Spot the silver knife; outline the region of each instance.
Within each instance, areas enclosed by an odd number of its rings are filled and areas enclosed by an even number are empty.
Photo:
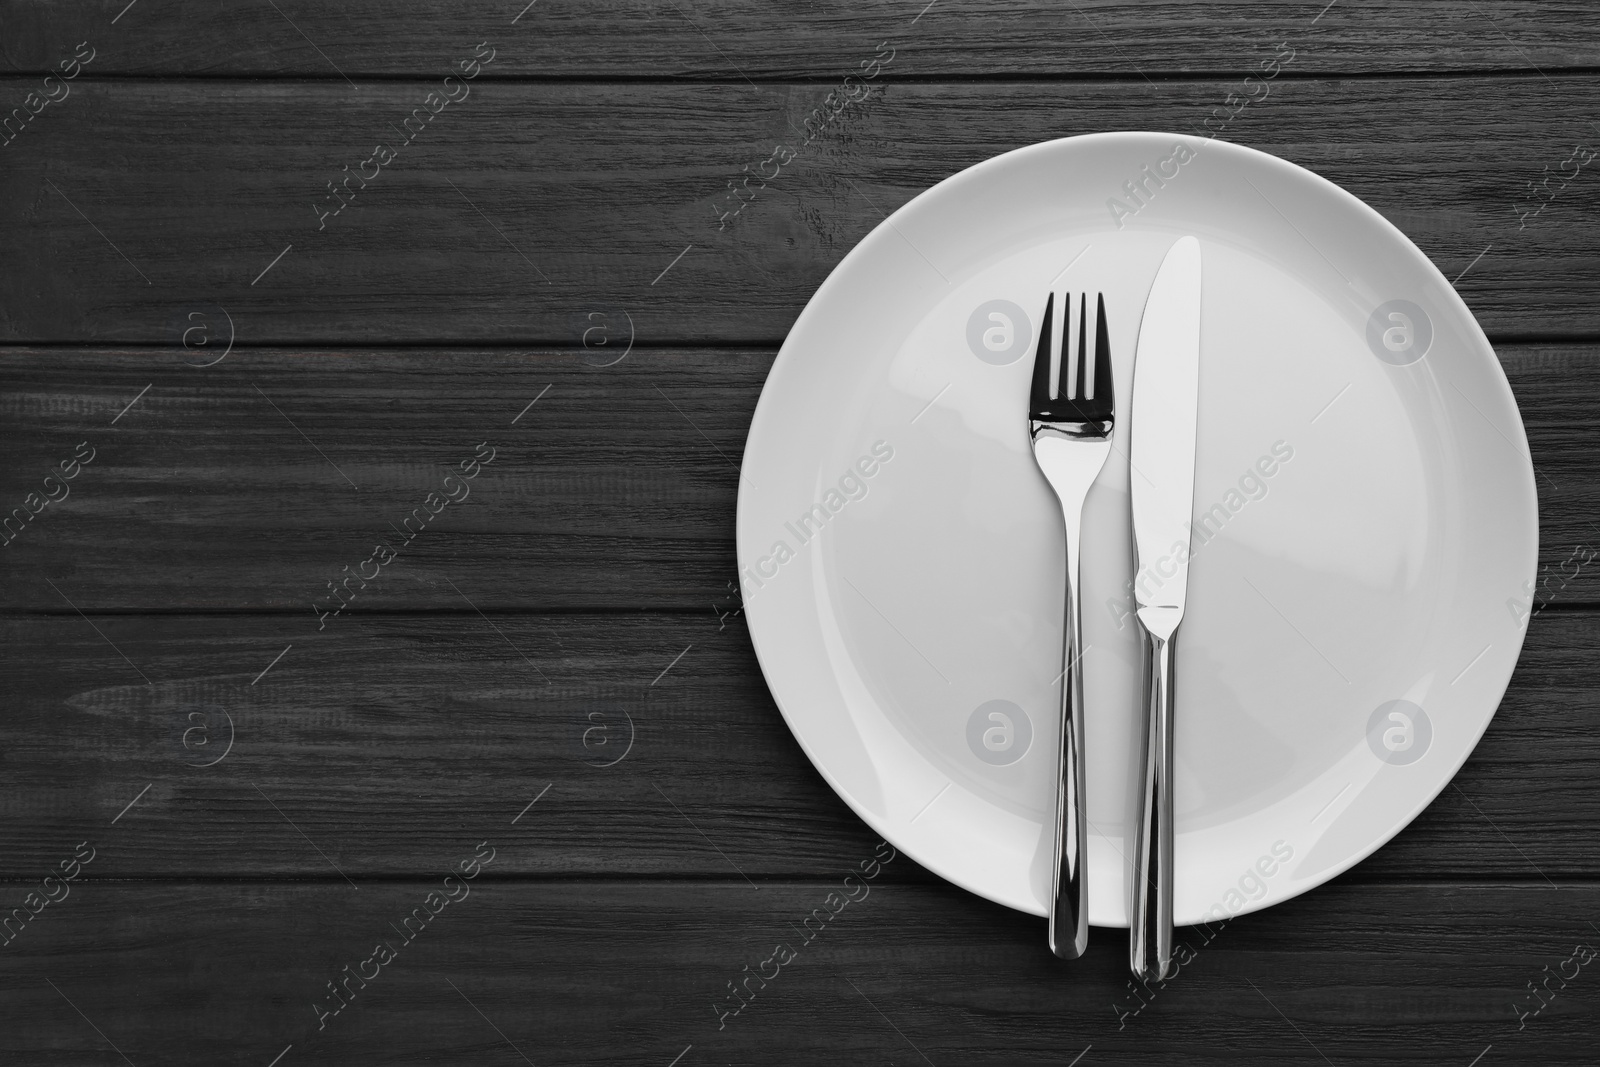
[[[1131,405],[1130,470],[1136,614],[1144,634],[1146,667],[1142,773],[1136,787],[1137,810],[1129,896],[1130,964],[1134,976],[1151,983],[1168,975],[1173,947],[1174,839],[1173,758],[1175,642],[1186,604],[1195,461],[1202,265],[1198,239],[1187,235],[1171,246],[1158,272],[1144,308],[1136,350]]]

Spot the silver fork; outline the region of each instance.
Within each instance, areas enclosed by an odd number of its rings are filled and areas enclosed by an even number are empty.
[[[1064,960],[1080,957],[1087,947],[1086,811],[1080,594],[1079,575],[1083,503],[1110,454],[1114,420],[1114,391],[1103,295],[1060,290],[1049,294],[1033,369],[1029,419],[1030,434],[1036,462],[1059,499],[1065,527],[1067,559],[1066,606],[1066,638],[1063,653],[1061,734],[1049,935],[1051,950]]]

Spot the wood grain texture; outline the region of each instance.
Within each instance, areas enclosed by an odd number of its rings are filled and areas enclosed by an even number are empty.
[[[21,877],[55,863],[54,855],[138,800],[118,824],[120,859],[95,877],[379,877],[419,872],[469,828],[500,826],[538,797],[523,826],[539,846],[507,860],[500,871],[541,876],[791,877],[825,871],[869,842],[869,832],[809,764],[772,702],[743,626],[712,615],[481,616],[463,606],[461,613],[403,617],[351,613],[319,630],[313,617],[169,616],[31,617],[3,623],[10,714],[0,721],[0,815],[8,829],[0,877]],[[1495,720],[1456,780],[1412,826],[1357,870],[1359,879],[1499,878],[1571,880],[1600,872],[1599,802],[1590,786],[1600,768],[1600,742],[1588,727],[1600,614],[1547,612],[1532,620],[1518,670]]]
[[[0,423],[0,517],[87,440],[95,457],[0,555],[0,1062],[34,1065],[697,1064],[1409,1065],[1592,1064],[1600,1027],[1595,964],[1570,977],[1576,945],[1600,945],[1600,737],[1594,728],[1600,588],[1582,556],[1598,545],[1595,396],[1600,395],[1600,227],[1591,166],[1522,229],[1528,190],[1600,133],[1600,40],[1592,4],[1462,0],[1171,2],[636,1],[0,2]],[[889,212],[950,173],[1054,136],[1118,129],[1195,130],[1282,42],[1296,58],[1226,135],[1308,167],[1365,199],[1431,255],[1495,341],[1526,425],[1540,490],[1541,605],[1497,717],[1454,782],[1398,837],[1345,875],[1289,903],[1179,938],[1195,956],[1159,990],[1130,985],[1123,933],[1096,929],[1087,958],[1064,965],[1045,951],[1044,924],[960,891],[901,855],[811,943],[801,928],[878,842],[808,762],[777,711],[730,596],[737,469],[752,411],[777,346],[822,279]],[[496,457],[355,603],[323,626],[311,607],[483,442]],[[826,128],[725,231],[715,221],[728,182],[803,135],[796,128],[882,42],[894,49],[870,96]],[[481,41],[495,59],[336,217],[327,185],[368,158]],[[398,928],[483,841],[495,861],[413,939]],[[722,1021],[731,982],[761,968],[780,941],[799,950],[750,1006]],[[96,851],[68,895],[26,922],[42,880],[82,842]],[[363,965],[381,937],[399,952],[335,1017],[328,983]],[[82,41],[95,55],[57,104],[28,98]]]
[[[1255,70],[1262,53],[1284,38],[1307,50],[1306,68],[1322,72],[1559,70],[1600,66],[1600,44],[1591,31],[1592,9],[1578,2],[1528,4],[1499,0],[1393,0],[1380,6],[1267,0],[1244,3],[1086,2],[1064,5],[1028,0],[999,0],[983,4],[826,0],[778,5],[742,0],[560,3],[555,0],[467,0],[312,2],[221,6],[200,0],[134,6],[7,0],[0,13],[8,28],[3,56],[17,70],[47,72],[82,39],[95,43],[94,73],[154,76],[319,76],[408,75],[448,67],[458,53],[487,38],[507,49],[507,61],[490,76],[711,78],[840,77],[886,38],[897,46],[894,75],[932,78],[1159,74]]]
[[[497,452],[462,504],[449,506],[413,541],[395,575],[363,592],[362,610],[463,610],[455,581],[485,610],[549,611],[641,608],[709,613],[735,576],[734,521],[739,465],[752,411],[773,358],[771,349],[632,349],[620,363],[626,320],[613,317],[622,334],[561,350],[308,351],[237,348],[213,368],[189,366],[221,355],[220,344],[160,350],[10,349],[0,356],[0,447],[11,460],[0,473],[0,515],[10,515],[82,441],[98,451],[61,503],[48,505],[0,550],[0,610],[16,611],[104,610],[283,611],[311,616],[311,605],[369,556],[482,441]],[[1504,345],[1498,351],[1521,410],[1538,473],[1542,567],[1535,601],[1564,606],[1600,603],[1593,549],[1600,546],[1600,484],[1592,396],[1600,390],[1600,347]]]
[[[460,477],[444,482],[486,442],[495,460],[467,485],[468,497],[447,507],[407,544],[391,580],[373,582],[362,598],[370,608],[464,610],[462,598],[445,579],[470,592],[482,609],[538,606],[540,610],[661,607],[708,612],[734,575],[734,496],[745,433],[772,353],[739,351],[634,351],[616,367],[597,366],[622,353],[625,334],[609,348],[525,352],[235,352],[214,368],[191,367],[197,353],[179,348],[103,355],[50,350],[0,360],[0,434],[18,461],[0,477],[13,507],[84,440],[98,451],[71,483],[72,495],[46,508],[0,552],[6,606],[72,610],[45,579],[55,580],[79,608],[146,607],[289,611],[312,618],[311,604],[330,595],[326,584],[361,569],[379,539],[398,545],[416,508],[428,515],[428,493],[460,496]]]
[[[41,1065],[122,1063],[180,1065],[265,1064],[287,1050],[283,1064],[618,1064],[657,1067],[734,1063],[1065,1064],[1089,1049],[1081,1064],[1321,1065],[1357,1062],[1462,1067],[1493,1046],[1484,1063],[1591,1064],[1600,1025],[1594,963],[1551,981],[1548,1007],[1519,1021],[1518,1004],[1537,1004],[1527,984],[1574,968],[1575,945],[1595,946],[1600,890],[1591,885],[1562,890],[1402,883],[1383,887],[1341,884],[1211,930],[1179,930],[1192,960],[1162,987],[1135,995],[1127,979],[1125,933],[1094,930],[1086,958],[1065,964],[1044,950],[1044,923],[976,900],[950,887],[882,884],[899,859],[806,942],[800,923],[842,886],[842,877],[766,885],[573,882],[539,886],[492,880],[494,866],[539,846],[513,833],[469,827],[434,856],[434,873],[401,884],[80,884],[3,948],[11,1017],[0,1038],[7,1061]],[[482,839],[495,850],[495,862],[406,943],[398,926]],[[794,954],[738,1014],[721,1019],[715,1005],[732,1003],[727,984],[763,969],[781,943]],[[317,1027],[347,966],[372,978],[363,987],[350,978],[348,1005]],[[381,938],[398,949],[386,966],[366,965]],[[872,857],[871,848],[838,856],[842,869]],[[117,863],[108,838],[93,866]]]
[[[374,83],[358,93],[325,81],[82,83],[63,103],[46,107],[6,148],[0,200],[0,339],[16,342],[132,341],[173,345],[197,302],[226,307],[242,343],[578,342],[593,311],[628,312],[639,342],[777,343],[830,269],[887,213],[944,177],[1007,150],[1070,134],[1123,129],[1193,129],[1238,86],[1234,81],[888,84],[835,121],[724,231],[713,212],[745,164],[755,170],[777,143],[800,142],[799,126],[830,89],[820,84],[472,84],[471,96],[446,108],[335,217],[329,184],[362,166],[436,86],[432,81]],[[1522,231],[1516,211],[1529,182],[1543,179],[1598,129],[1600,76],[1420,78],[1288,81],[1229,125],[1228,136],[1309,167],[1364,199],[1407,232],[1457,285],[1492,338],[1592,338],[1600,333],[1600,235],[1591,166]],[[0,92],[26,92],[25,78],[0,79]]]

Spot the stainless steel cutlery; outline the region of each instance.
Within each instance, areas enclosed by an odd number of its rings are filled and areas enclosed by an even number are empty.
[[[1175,642],[1186,604],[1198,397],[1201,259],[1198,239],[1184,236],[1169,249],[1148,295],[1140,325],[1134,364],[1129,451],[1136,611],[1145,643],[1145,680],[1142,716],[1142,772],[1137,781],[1133,845],[1129,872],[1130,968],[1143,981],[1159,981],[1170,968],[1173,938],[1173,754]],[[1077,958],[1086,949],[1088,900],[1080,565],[1083,504],[1111,452],[1116,410],[1104,295],[1058,288],[1047,297],[1032,375],[1028,423],[1035,460],[1060,501],[1066,535],[1066,631],[1063,654],[1061,733],[1049,921],[1049,946],[1061,958]]]
[[[1066,532],[1067,568],[1061,726],[1049,940],[1055,954],[1068,960],[1080,956],[1087,946],[1086,824],[1083,740],[1084,734],[1079,569],[1083,503],[1110,454],[1115,412],[1113,378],[1103,296],[1061,289],[1048,297],[1032,377],[1029,427],[1035,459],[1059,500]]]
[[[1129,888],[1130,966],[1136,976],[1148,982],[1165,978],[1170,965],[1173,939],[1173,746],[1176,637],[1186,605],[1195,460],[1200,333],[1201,257],[1198,239],[1184,236],[1168,251],[1151,289],[1142,318],[1135,359],[1130,441],[1130,490],[1133,532],[1136,616],[1145,635],[1145,705],[1142,770],[1137,782],[1135,830]]]

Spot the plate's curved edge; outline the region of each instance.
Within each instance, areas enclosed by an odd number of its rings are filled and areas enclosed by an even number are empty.
[[[1512,415],[1525,467],[1523,477],[1535,505],[1525,517],[1531,525],[1527,576],[1530,581],[1537,577],[1540,545],[1537,479],[1534,472],[1526,429],[1503,366],[1478,321],[1458,291],[1427,254],[1383,214],[1352,193],[1308,167],[1247,146],[1217,140],[1221,146],[1263,159],[1298,176],[1307,175],[1348,203],[1356,206],[1414,251],[1443,292],[1470,325],[1471,333],[1498,373],[1493,377],[1499,388],[1499,399]],[[1518,628],[1511,668],[1494,694],[1493,706],[1462,756],[1437,787],[1395,824],[1388,833],[1375,837],[1369,846],[1352,854],[1347,861],[1326,868],[1318,878],[1293,887],[1276,897],[1270,894],[1258,901],[1249,901],[1230,917],[1254,913],[1287,901],[1326,883],[1359,865],[1399,835],[1451,785],[1497,715],[1526,641],[1527,625]]]
[[[791,327],[768,373],[767,383],[789,364],[791,343],[826,297],[846,267],[857,257],[867,255],[872,246],[885,240],[893,233],[892,221],[938,190],[1021,153],[1039,152],[1064,141],[1078,142],[1086,138],[1142,138],[1153,135],[1137,132],[1110,132],[1058,138],[1008,151],[945,177],[896,209],[851,248],[821,283]],[[767,686],[789,730],[811,764],[837,796],[881,838],[941,878],[983,899],[1043,918],[1048,912],[1033,899],[1006,899],[962,876],[952,875],[931,862],[913,846],[909,847],[889,833],[888,822],[866,808],[831,772],[796,725],[795,716],[782,694]],[[742,589],[745,560],[739,556],[739,535],[746,518],[752,449],[774,395],[764,384],[747,432],[736,501],[736,565]],[[747,629],[764,678],[771,667],[751,611],[746,609]]]
[[[1379,219],[1386,227],[1416,250],[1432,271],[1449,299],[1457,305],[1497,372],[1494,379],[1499,388],[1500,400],[1512,415],[1525,467],[1522,473],[1534,506],[1523,518],[1530,524],[1528,547],[1530,551],[1525,573],[1530,582],[1537,578],[1540,546],[1538,489],[1524,422],[1503,366],[1473,313],[1459,293],[1428,256],[1384,216],[1352,194],[1319,175],[1314,175],[1344,196],[1360,204]],[[1272,904],[1281,903],[1328,882],[1363,862],[1400,834],[1448,788],[1471,757],[1499,711],[1526,641],[1527,624],[1518,628],[1510,661],[1512,666],[1494,692],[1493,705],[1463,755],[1435,790],[1412,808],[1388,833],[1375,839],[1369,847],[1356,853],[1346,862],[1328,869],[1325,877],[1297,888]],[[1241,910],[1239,914],[1257,911],[1269,905],[1261,902]],[[1307,173],[1316,173],[1302,167]]]
[[[1513,416],[1525,466],[1521,473],[1535,505],[1525,518],[1530,525],[1528,578],[1536,578],[1539,552],[1538,490],[1525,426],[1502,364],[1468,305],[1434,262],[1401,230],[1369,204],[1312,169],[1249,146],[1213,139],[1209,143],[1231,153],[1252,157],[1302,180],[1307,177],[1371,218],[1403,243],[1465,318],[1475,339],[1494,364],[1500,401]],[[1112,131],[1057,138],[1004,152],[945,177],[896,209],[852,247],[821,283],[791,327],[769,371],[768,382],[789,364],[792,339],[802,330],[851,261],[887,238],[895,220],[947,185],[976,179],[1018,156],[1048,151],[1066,143],[1179,138],[1194,142],[1193,135],[1154,131]],[[1297,897],[1351,870],[1398,836],[1454,781],[1498,712],[1526,640],[1525,625],[1517,633],[1511,669],[1497,688],[1491,709],[1462,756],[1437,787],[1385,832],[1344,861],[1324,869],[1317,878],[1243,904],[1230,918],[1253,913]],[[1048,911],[1036,900],[1007,899],[965,877],[933,866],[914,848],[893,839],[887,828],[889,822],[866,809],[827,768],[797,726],[783,696],[769,686],[769,690],[792,735],[816,771],[856,815],[886,841],[946,881],[987,900],[1042,918]],[[742,588],[745,560],[739,557],[739,531],[744,527],[752,449],[773,399],[764,383],[747,433],[736,502],[736,563]],[[770,653],[764,653],[758,629],[747,609],[747,629],[764,677],[769,668]],[[1102,929],[1126,929],[1126,921]]]

